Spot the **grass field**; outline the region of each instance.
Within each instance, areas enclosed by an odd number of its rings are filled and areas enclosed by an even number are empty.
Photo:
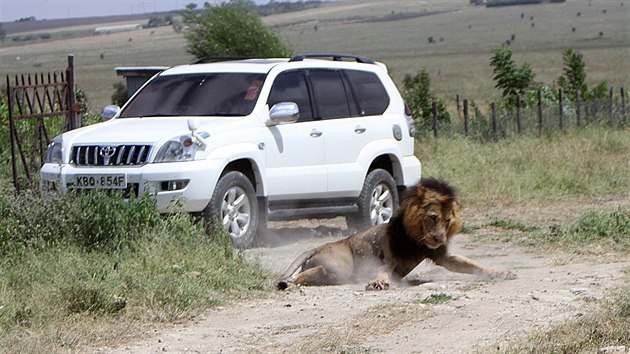
[[[630,86],[630,35],[628,31],[630,0],[570,0],[565,3],[491,8],[470,5],[468,0],[389,0],[384,1],[352,1],[327,4],[320,8],[266,17],[264,21],[275,28],[292,46],[295,52],[338,52],[362,54],[386,63],[394,80],[399,84],[406,73],[413,74],[424,68],[430,74],[433,89],[439,97],[452,98],[457,94],[477,100],[490,101],[496,94],[489,65],[490,49],[510,39],[516,63],[526,62],[532,65],[538,81],[551,85],[562,72],[562,49],[573,48],[583,53],[587,66],[587,82],[592,85],[605,80],[613,87]],[[12,42],[10,33],[0,52],[0,73],[35,72],[65,68],[67,54],[75,54],[78,84],[86,93],[94,111],[109,103],[113,90],[112,85],[123,79],[115,75],[114,67],[121,66],[175,65],[190,62],[194,59],[185,51],[186,43],[181,35],[166,27],[94,36],[91,29],[106,24],[95,24],[45,30],[51,33],[67,33],[68,40],[56,34],[49,41],[29,42]],[[113,19],[107,18],[107,25],[112,24]],[[429,43],[428,37],[433,37],[435,43]]]

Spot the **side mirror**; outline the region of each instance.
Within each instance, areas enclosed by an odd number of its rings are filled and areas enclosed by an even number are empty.
[[[100,114],[100,117],[102,121],[108,120],[112,118],[118,114],[120,110],[120,107],[116,105],[106,105],[102,110]]]
[[[193,133],[199,128],[200,124],[199,120],[196,118],[189,118],[187,122],[188,126],[188,129],[192,131]]]
[[[299,120],[299,109],[296,103],[290,102],[281,102],[276,104],[270,109],[269,116],[269,120],[267,123],[268,126],[286,123],[293,123]]]
[[[196,133],[200,126],[200,121],[196,118],[189,118],[187,122],[188,128],[191,132],[191,134],[194,138],[195,143],[199,145],[204,150],[207,145],[204,139],[210,135],[205,132],[200,133]]]

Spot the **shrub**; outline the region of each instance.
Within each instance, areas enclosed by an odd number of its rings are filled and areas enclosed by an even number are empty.
[[[256,12],[247,6],[247,1],[232,0],[216,6],[206,5],[202,13],[195,12],[194,7],[189,7],[182,12],[183,21],[188,26],[184,34],[188,44],[188,52],[198,58],[223,56],[230,57],[285,57],[290,55],[289,47],[273,32],[262,21]]]
[[[410,107],[419,132],[423,132],[430,131],[433,120],[433,102],[436,101],[438,117],[438,122],[450,122],[450,116],[443,101],[436,99],[432,94],[430,88],[430,78],[426,70],[423,69],[414,76],[406,74],[403,80],[403,89],[402,94],[408,106]]]
[[[516,105],[516,96],[524,94],[532,85],[535,76],[530,66],[526,63],[519,67],[514,62],[512,58],[512,52],[505,44],[492,49],[493,55],[490,60],[490,65],[493,69],[494,79],[496,83],[495,87],[502,90],[502,96],[510,106]]]

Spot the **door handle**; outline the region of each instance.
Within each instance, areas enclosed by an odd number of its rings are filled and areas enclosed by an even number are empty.
[[[320,137],[323,133],[321,131],[314,129],[310,132],[310,136],[315,138]]]
[[[366,130],[366,128],[362,127],[357,125],[354,130],[355,133],[360,134],[364,133]]]

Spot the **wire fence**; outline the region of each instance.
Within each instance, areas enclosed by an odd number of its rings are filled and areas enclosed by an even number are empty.
[[[474,102],[467,99],[460,100],[460,96],[456,95],[457,114],[451,116],[450,121],[439,120],[437,100],[433,102],[433,111],[432,120],[416,121],[418,134],[425,137],[430,136],[437,137],[441,136],[462,135],[484,141],[499,140],[525,134],[535,134],[544,135],[552,132],[598,126],[607,126],[615,128],[622,128],[629,125],[627,101],[627,93],[623,87],[618,90],[610,89],[606,98],[582,100],[578,94],[574,100],[570,101],[564,98],[562,90],[558,90],[558,98],[552,102],[544,98],[542,91],[538,90],[534,102],[527,103],[518,95],[515,104],[507,108],[492,101],[484,113]]]

